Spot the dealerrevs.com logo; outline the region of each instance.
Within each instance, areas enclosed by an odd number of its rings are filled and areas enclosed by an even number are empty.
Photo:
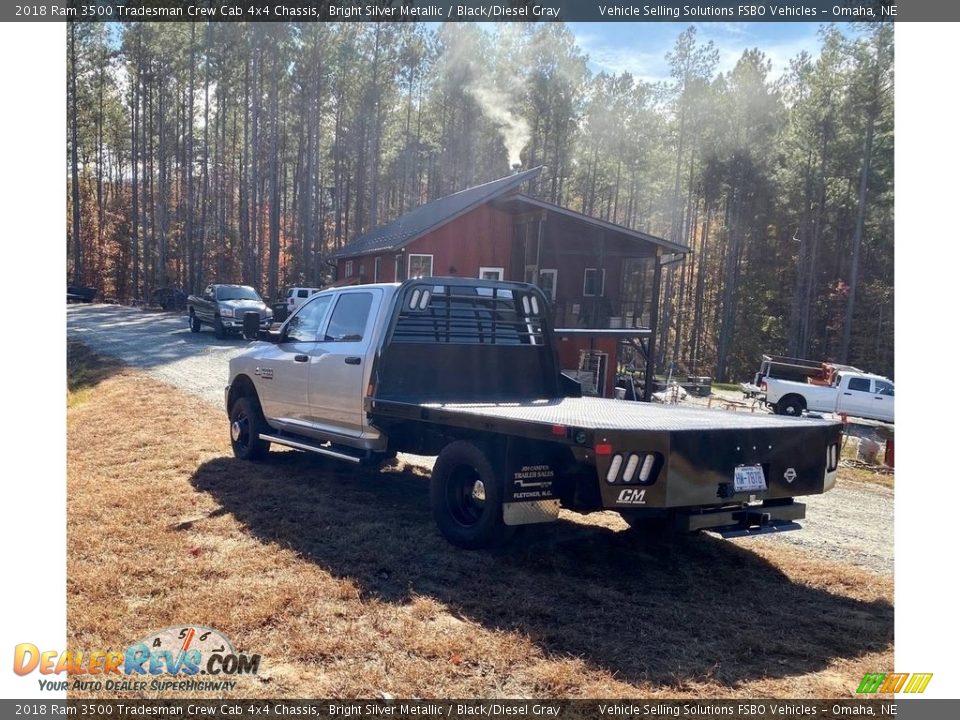
[[[16,674],[23,676],[36,672],[43,676],[68,674],[70,679],[39,678],[40,689],[54,691],[205,691],[232,690],[237,683],[231,677],[258,674],[261,658],[259,654],[238,653],[228,638],[215,629],[197,625],[171,627],[152,633],[122,651],[42,651],[32,643],[21,643],[15,647],[13,669]]]
[[[856,691],[859,694],[890,693],[923,693],[933,676],[932,673],[866,673]]]

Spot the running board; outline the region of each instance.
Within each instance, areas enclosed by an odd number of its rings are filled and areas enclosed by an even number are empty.
[[[290,447],[301,450],[335,458],[341,460],[358,464],[362,461],[362,458],[326,448],[320,447],[288,438],[264,433],[260,433],[258,437],[262,440]]]

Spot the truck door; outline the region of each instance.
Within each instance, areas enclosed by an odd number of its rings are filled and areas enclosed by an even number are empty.
[[[843,377],[840,382],[838,400],[837,412],[845,413],[857,417],[872,417],[873,404],[873,396],[870,378],[858,377]]]
[[[259,393],[266,417],[295,425],[308,422],[308,383],[311,359],[315,354],[320,332],[330,308],[332,296],[320,296],[302,306],[289,320],[284,329],[284,336],[281,342],[264,353],[256,371],[258,384],[264,387],[266,391]]]
[[[359,437],[363,430],[363,413],[364,379],[374,322],[383,291],[375,289],[341,291],[331,312],[321,340],[317,345],[310,364],[309,402],[312,422],[318,427],[353,437]]]
[[[881,420],[892,422],[894,421],[894,385],[888,381],[875,378],[874,383],[873,415],[871,417]]]

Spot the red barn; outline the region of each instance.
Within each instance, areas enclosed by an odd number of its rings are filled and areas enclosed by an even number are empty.
[[[682,258],[689,248],[525,195],[519,189],[543,170],[536,167],[429,202],[353,240],[330,255],[337,268],[337,284],[401,281],[410,277],[455,276],[525,281],[537,284],[553,301],[562,368],[580,371],[582,379],[601,395],[612,396],[619,352],[624,342],[640,349],[645,361],[649,395],[661,269],[664,262]]]

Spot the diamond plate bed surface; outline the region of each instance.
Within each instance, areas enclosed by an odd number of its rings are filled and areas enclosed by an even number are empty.
[[[445,403],[441,404],[422,403],[424,407],[434,408],[484,417],[612,430],[685,431],[731,429],[800,428],[836,424],[810,418],[790,418],[764,413],[740,413],[594,398],[565,398],[559,400],[490,404]]]

